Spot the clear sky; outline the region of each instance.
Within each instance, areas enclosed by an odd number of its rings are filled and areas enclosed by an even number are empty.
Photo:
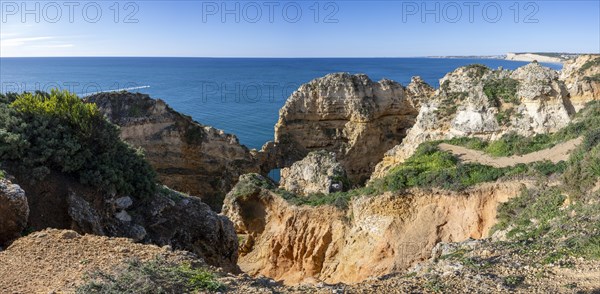
[[[510,52],[551,52],[600,53],[600,1],[360,1],[130,1],[120,1],[116,6],[114,1],[10,1],[0,0],[0,56],[183,56],[206,57],[400,57],[450,55],[492,55]]]

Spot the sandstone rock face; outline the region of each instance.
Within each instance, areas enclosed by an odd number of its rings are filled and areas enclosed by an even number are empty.
[[[374,197],[363,197],[353,200],[346,211],[330,206],[309,207],[305,206],[294,206],[269,190],[267,180],[257,175],[243,177],[225,200],[224,214],[232,220],[238,233],[248,236],[241,249],[239,264],[242,270],[252,275],[264,275],[289,284],[322,281],[329,283],[353,283],[405,269],[420,261],[430,258],[432,250],[437,243],[463,241],[469,238],[485,238],[495,222],[497,205],[518,194],[521,187],[518,183],[489,183],[463,192],[412,190],[402,194],[388,193]]]
[[[161,245],[168,245],[175,249],[187,250],[198,254],[209,264],[218,266],[228,271],[237,272],[238,240],[232,223],[227,218],[212,211],[209,206],[196,197],[187,196],[173,190],[163,190],[160,197],[155,197],[149,202],[144,204],[135,212],[142,215],[133,219],[143,224],[147,231],[147,238],[151,243]]]
[[[5,179],[0,179],[0,245],[19,237],[21,232],[26,228],[29,214],[29,209],[26,195],[24,191],[17,185]]]
[[[90,234],[113,237],[126,237],[138,242],[170,246],[175,249],[187,250],[196,254],[210,264],[234,272],[238,271],[237,262],[238,242],[232,223],[226,218],[217,214],[198,197],[191,197],[163,187],[154,195],[144,199],[136,199],[121,195],[110,195],[93,188],[80,184],[78,180],[57,172],[53,171],[41,181],[34,183],[30,181],[18,181],[29,177],[13,172],[16,180],[27,194],[24,208],[29,204],[31,212],[28,221],[26,217],[22,225],[26,223],[35,231],[47,228],[68,229],[84,234]]]
[[[258,167],[252,154],[245,146],[241,145],[236,137],[214,128],[202,125],[170,108],[164,101],[152,99],[146,95],[123,92],[121,93],[104,93],[91,96],[85,99],[89,102],[97,104],[102,112],[108,117],[110,121],[120,126],[121,130],[121,138],[125,141],[144,150],[147,159],[158,173],[161,182],[173,189],[200,197],[216,211],[220,211],[224,196],[233,186],[241,174],[258,171]]]
[[[412,154],[420,144],[426,141],[448,139],[456,137],[477,137],[487,140],[497,139],[505,134],[514,133],[526,136],[543,133],[555,132],[568,124],[571,116],[575,111],[569,100],[569,93],[559,78],[558,72],[535,63],[531,63],[514,71],[504,70],[492,70],[480,65],[472,65],[459,68],[448,74],[439,81],[441,86],[427,102],[422,104],[415,123],[402,143],[389,150],[375,169],[372,178],[383,177],[390,168],[402,162]],[[511,93],[505,96],[496,93]]]
[[[282,169],[281,174],[280,188],[301,195],[306,195],[314,193],[320,193],[327,194],[331,192],[336,192],[349,189],[349,183],[344,169],[336,160],[334,153],[323,151],[310,152],[303,160],[294,163],[291,167]]]
[[[416,109],[420,109],[421,105],[428,102],[428,100],[435,94],[435,90],[420,77],[416,76],[411,78],[411,83],[406,87],[406,91],[408,95],[409,100]]]
[[[365,75],[352,75],[344,73],[335,73],[312,81],[303,85],[289,97],[285,105],[280,111],[280,116],[275,128],[275,142],[263,146],[263,156],[270,156],[274,167],[285,167],[305,157],[310,151],[323,150],[334,152],[341,165],[346,169],[351,182],[359,183],[367,179],[374,167],[388,149],[400,143],[405,136],[408,128],[413,125],[418,110],[414,105],[420,103],[412,101],[407,92],[400,84],[389,80],[373,82]],[[422,89],[422,86],[414,85],[415,91]]]
[[[587,102],[600,99],[600,55],[581,55],[578,58],[565,62],[560,78],[565,82],[566,87],[570,94],[571,102],[576,110],[579,111]]]

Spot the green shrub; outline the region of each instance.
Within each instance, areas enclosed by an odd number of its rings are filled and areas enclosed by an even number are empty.
[[[584,64],[583,64],[579,70],[580,73],[583,73],[589,69],[593,67],[595,67],[600,66],[600,57],[596,57],[596,58],[590,60]]]
[[[483,77],[484,74],[491,70],[491,69],[484,65],[480,64],[470,64],[472,65],[467,65],[466,68],[468,71],[467,75],[471,78],[479,78]]]
[[[499,125],[504,126],[508,125],[510,122],[510,118],[512,113],[512,109],[511,109],[504,111],[500,111],[495,115],[496,121],[497,121]]]
[[[457,138],[444,141],[446,143],[465,147],[471,149],[483,151],[490,155],[500,157],[516,155],[521,155],[550,148],[559,143],[578,137],[583,132],[576,132],[573,130],[568,130],[564,129],[554,134],[540,134],[530,137],[526,137],[512,133],[503,135],[500,139],[494,141],[488,142],[478,138]]]
[[[495,106],[499,106],[500,102],[518,104],[520,102],[517,96],[517,89],[520,83],[516,80],[511,78],[503,78],[501,79],[490,79],[485,81],[483,89],[484,93],[487,97],[491,105]]]
[[[94,104],[86,104],[76,96],[65,91],[61,92],[54,90],[49,93],[10,95],[0,98],[0,138],[0,160],[17,162],[21,173],[31,175],[32,180],[41,180],[53,170],[74,176],[83,184],[91,185],[105,191],[113,191],[139,198],[147,197],[155,192],[156,188],[154,171],[144,159],[141,150],[135,150],[119,139],[119,129],[107,121]]]
[[[506,277],[505,276],[503,284],[508,287],[514,288],[520,285],[525,281],[525,277],[521,276],[517,276],[511,275]]]
[[[586,76],[583,78],[585,81],[592,82],[600,82],[600,74],[596,74],[591,76]]]
[[[491,231],[503,230],[508,229],[507,236],[511,242],[510,246],[515,248],[519,254],[530,256],[542,264],[558,262],[566,256],[580,256],[585,258],[600,259],[600,220],[597,216],[597,212],[600,208],[600,203],[579,201],[567,207],[564,204],[566,198],[556,186],[551,188],[531,189],[524,189],[520,195],[501,205],[498,210],[498,222]]]
[[[85,283],[77,288],[76,293],[84,294],[93,293],[111,294],[130,293],[150,294],[177,293],[195,293],[207,291],[217,291],[223,289],[223,285],[217,281],[216,276],[207,270],[199,268],[194,268],[188,264],[177,264],[169,263],[161,259],[157,259],[149,262],[142,262],[138,260],[134,260],[128,261],[125,267],[118,270],[113,274],[100,271],[92,272],[85,277]]]
[[[458,108],[459,103],[467,97],[469,93],[463,92],[450,92],[445,94],[444,99],[440,103],[436,113],[439,117],[445,118],[449,117],[455,114]]]

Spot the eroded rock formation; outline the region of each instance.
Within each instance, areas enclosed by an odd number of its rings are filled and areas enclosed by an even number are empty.
[[[343,168],[337,161],[334,154],[326,151],[317,151],[309,153],[303,160],[294,163],[291,167],[282,169],[281,173],[280,188],[301,195],[306,195],[314,193],[318,193],[327,194],[331,192],[337,192],[349,189],[349,182],[346,176],[346,172]]]
[[[559,72],[533,62],[514,71],[504,70],[492,70],[480,65],[472,65],[459,68],[443,77],[440,81],[441,86],[427,102],[421,104],[421,109],[414,125],[409,131],[404,141],[387,152],[375,169],[372,178],[384,176],[390,168],[402,162],[411,155],[422,142],[458,137],[477,137],[487,140],[497,139],[505,134],[514,133],[526,136],[543,133],[555,132],[568,124],[571,116],[575,111],[569,99],[569,94],[563,82],[559,80]]]
[[[224,196],[233,186],[241,174],[258,171],[258,166],[250,151],[245,146],[241,145],[236,137],[214,128],[196,123],[191,117],[183,115],[173,110],[161,99],[153,99],[146,95],[123,92],[121,93],[103,93],[86,98],[87,102],[95,103],[111,122],[120,126],[122,139],[136,147],[141,147],[145,152],[146,158],[157,172],[162,183],[175,190],[198,196],[216,211],[220,211]]]
[[[5,179],[0,179],[0,245],[19,237],[21,232],[26,228],[29,214],[29,209],[26,195],[24,191],[17,185]]]
[[[565,62],[560,77],[565,83],[570,94],[571,102],[577,111],[581,109],[589,101],[600,99],[600,55],[581,55],[578,58]]]
[[[514,182],[485,184],[462,192],[432,191],[415,189],[402,194],[387,193],[373,197],[361,197],[352,201],[346,211],[329,205],[316,207],[292,205],[269,189],[272,185],[264,178],[256,174],[244,175],[226,199],[224,212],[233,222],[238,233],[246,236],[240,255],[239,264],[242,270],[252,275],[265,275],[289,284],[318,281],[352,283],[406,269],[415,263],[429,258],[433,247],[439,242],[453,242],[485,237],[495,221],[497,205],[518,194],[523,185]]]
[[[344,73],[335,73],[312,81],[303,85],[289,97],[285,105],[280,111],[280,116],[275,128],[275,142],[263,146],[263,156],[269,157],[274,167],[285,167],[305,157],[310,151],[323,150],[334,152],[338,160],[346,170],[352,183],[360,183],[367,179],[374,167],[375,163],[379,161],[385,152],[402,141],[406,134],[406,130],[411,127],[418,112],[417,106],[421,99],[411,100],[412,95],[399,84],[390,80],[372,81],[365,75],[352,75]],[[429,90],[417,80],[413,88],[421,98],[423,92]]]

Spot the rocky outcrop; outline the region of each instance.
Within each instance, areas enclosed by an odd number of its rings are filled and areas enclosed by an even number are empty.
[[[291,167],[281,169],[280,189],[281,188],[299,195],[307,195],[317,193],[327,194],[331,192],[337,192],[349,189],[349,183],[344,169],[336,160],[334,153],[323,151],[310,152],[303,160],[294,163]]]
[[[404,141],[387,152],[375,169],[372,178],[383,177],[390,168],[402,162],[411,155],[421,143],[434,140],[450,139],[456,137],[477,137],[487,140],[497,139],[505,134],[514,133],[526,136],[557,131],[567,125],[575,111],[569,99],[569,94],[564,84],[560,81],[558,72],[535,63],[532,63],[512,71],[499,69],[493,70],[481,65],[472,65],[459,68],[440,79],[440,87],[427,103],[423,103],[414,125],[409,131]]]
[[[131,212],[140,216],[133,216],[133,221],[143,224],[147,232],[146,240],[151,243],[161,245],[168,245],[175,249],[187,250],[198,254],[209,264],[218,266],[228,271],[237,272],[238,244],[238,239],[231,221],[227,218],[212,211],[209,206],[196,197],[191,197],[165,188],[161,193],[160,197],[155,197],[150,201],[142,204],[139,208]]]
[[[200,197],[216,211],[220,211],[224,196],[233,186],[241,174],[258,171],[258,166],[250,151],[238,141],[236,137],[214,128],[196,123],[191,117],[183,115],[173,110],[163,100],[153,99],[146,95],[123,92],[119,93],[104,93],[87,97],[87,101],[98,105],[100,110],[107,116],[109,120],[121,127],[121,139],[144,150],[146,158],[157,172],[161,182],[171,188]]]
[[[269,189],[273,185],[260,175],[245,175],[226,198],[224,212],[233,222],[238,233],[246,237],[241,250],[239,264],[242,270],[252,275],[264,275],[289,284],[322,281],[329,283],[352,283],[406,269],[415,263],[429,258],[435,245],[440,242],[454,242],[487,236],[495,221],[497,205],[518,194],[522,185],[517,183],[494,183],[486,184],[461,192],[411,190],[401,194],[386,193],[375,197],[360,197],[353,200],[346,211],[329,205],[314,207],[292,205]]]
[[[0,245],[19,237],[21,232],[26,228],[29,214],[29,209],[26,195],[24,191],[17,185],[5,179],[0,179]]]
[[[564,82],[569,93],[571,102],[576,110],[579,111],[587,102],[600,99],[600,55],[581,55],[578,58],[565,62],[560,77]]]
[[[399,84],[389,80],[373,82],[365,75],[352,75],[345,73],[335,73],[312,81],[303,85],[289,97],[285,105],[280,111],[280,116],[275,128],[275,141],[263,146],[263,156],[270,157],[273,167],[285,167],[305,157],[310,151],[323,150],[334,152],[339,162],[346,170],[352,183],[360,183],[367,179],[374,167],[375,163],[379,161],[385,152],[402,141],[406,134],[406,130],[412,126],[418,110],[414,105],[420,102],[412,102],[409,93]],[[416,90],[423,88],[415,85]]]
[[[164,187],[159,188],[159,191],[142,199],[134,199],[126,195],[108,194],[80,183],[72,177],[53,171],[42,180],[34,182],[20,179],[28,179],[27,175],[20,174],[14,170],[15,180],[26,192],[30,210],[28,225],[34,232],[47,228],[70,229],[82,234],[90,234],[114,237],[127,237],[139,242],[160,245],[168,245],[175,249],[180,249],[193,252],[210,264],[232,271],[238,271],[237,262],[237,252],[238,242],[232,223],[226,218],[217,214],[199,198],[188,196]]]
[[[436,90],[428,84],[419,76],[411,77],[411,81],[406,88],[406,91],[409,98],[409,102],[410,102],[416,110],[420,109],[422,103],[427,103],[434,94]]]

